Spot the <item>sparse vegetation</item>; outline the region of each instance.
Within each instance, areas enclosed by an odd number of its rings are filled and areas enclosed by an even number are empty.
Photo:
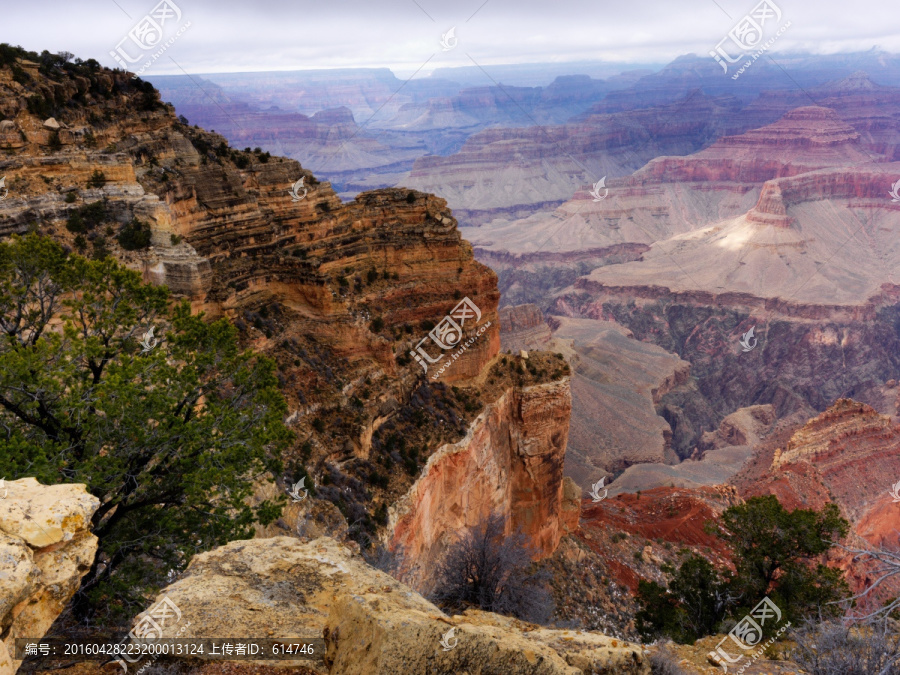
[[[666,588],[656,582],[640,581],[637,600],[641,607],[636,617],[637,629],[647,638],[664,635],[680,643],[687,643],[718,631],[725,619],[743,617],[766,596],[782,609],[786,620],[797,622],[813,616],[836,616],[842,611],[836,602],[848,596],[847,587],[839,571],[823,566],[817,559],[846,533],[848,525],[833,504],[827,505],[821,512],[799,509],[789,512],[771,495],[749,498],[745,503],[726,509],[717,525],[711,525],[709,529],[731,545],[737,570],[733,575],[717,571],[704,557],[693,554],[684,559]]]
[[[677,657],[666,643],[658,645],[657,649],[650,654],[650,659],[651,673],[654,675],[689,675],[686,671],[679,666]]]
[[[103,171],[96,169],[93,172],[87,182],[87,186],[90,188],[100,188],[104,187],[107,181],[106,177]]]
[[[72,211],[67,218],[66,227],[69,231],[78,234],[82,234],[90,231],[108,219],[108,215],[106,202],[101,200],[90,204],[83,205]]]
[[[456,611],[473,608],[507,614],[538,623],[548,620],[553,610],[551,597],[545,586],[547,575],[537,572],[530,572],[531,560],[526,538],[522,534],[505,535],[506,521],[500,515],[492,514],[466,533],[447,551],[436,569],[431,599],[443,607]]]
[[[789,656],[810,675],[869,675],[875,673],[882,675],[900,675],[900,630],[895,621],[889,619],[872,623],[853,625],[841,621],[807,622],[790,633],[796,645]]]

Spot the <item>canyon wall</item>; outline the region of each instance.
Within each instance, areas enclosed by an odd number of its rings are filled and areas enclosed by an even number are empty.
[[[800,508],[820,510],[827,504],[835,504],[850,524],[848,536],[843,543],[850,548],[867,549],[878,547],[895,548],[900,516],[900,427],[892,417],[880,414],[870,406],[851,399],[842,398],[812,419],[789,428],[757,447],[754,460],[733,480],[743,497],[772,494],[788,509]],[[843,569],[852,590],[857,593],[870,587],[881,574],[871,560],[844,550],[835,550],[829,556],[830,564]],[[887,578],[873,594],[872,601],[881,602],[900,593],[900,582]],[[896,381],[888,383],[886,394],[896,402],[898,398]]]
[[[563,468],[571,407],[568,378],[562,381],[507,392],[481,414],[461,441],[441,447],[431,456],[415,484],[389,511],[389,547],[401,554],[413,584],[420,583],[429,576],[440,556],[466,529],[476,526],[493,513],[506,518],[506,532],[510,535],[519,531],[526,536],[535,558],[545,557],[554,551],[565,529],[563,522]]]
[[[223,136],[184,124],[147,83],[84,65],[71,64],[45,72],[28,66],[29,80],[19,83],[8,68],[0,67],[0,110],[5,138],[14,140],[3,166],[10,195],[0,202],[0,237],[35,230],[76,251],[112,256],[212,318],[227,317],[235,324],[241,345],[273,358],[290,413],[286,420],[297,440],[284,454],[287,475],[273,477],[281,486],[307,474],[321,499],[338,508],[359,543],[371,543],[387,526],[387,508],[420,480],[399,527],[401,544],[428,560],[461,525],[472,525],[493,509],[510,517],[510,528],[523,530],[540,556],[551,552],[561,537],[562,466],[571,404],[563,361],[546,370],[539,356],[497,381],[491,373],[500,351],[497,276],[475,259],[444,199],[403,188],[366,191],[345,204],[330,186],[294,160],[229,147]],[[456,519],[440,520],[455,502],[437,476],[451,470],[430,456],[468,437],[472,460],[453,474],[455,483],[472,485],[472,498],[456,503]],[[151,246],[125,251],[115,235],[136,218],[150,226]],[[83,234],[71,230],[69,220],[87,209],[101,209],[102,220]],[[36,95],[56,117],[52,123],[28,104]]]

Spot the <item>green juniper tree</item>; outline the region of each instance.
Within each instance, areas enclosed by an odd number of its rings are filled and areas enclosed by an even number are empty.
[[[821,564],[819,558],[847,533],[848,524],[832,503],[820,511],[801,509],[787,511],[774,495],[750,497],[745,503],[727,508],[717,523],[709,523],[709,531],[729,544],[735,567],[735,573],[720,574],[703,558],[694,554],[684,560],[666,588],[655,582],[640,581],[636,602],[642,607],[635,617],[638,628],[645,637],[665,635],[680,643],[689,643],[722,629],[726,618],[741,619],[767,595],[781,609],[784,619],[797,622],[810,617],[835,616],[841,612],[839,601],[848,597],[848,588],[839,571]]]
[[[31,235],[0,244],[0,474],[9,479],[32,476],[45,483],[80,482],[101,502],[90,526],[100,540],[98,554],[76,597],[75,608],[81,618],[103,619],[96,610],[102,607],[128,614],[173,571],[183,569],[193,554],[235,539],[251,536],[253,523],[271,523],[280,513],[281,503],[266,501],[253,508],[247,504],[255,482],[280,469],[279,456],[291,437],[283,422],[286,405],[278,389],[272,361],[238,348],[236,330],[227,320],[209,321],[191,313],[187,303],[174,303],[166,288],[142,283],[140,276],[110,258],[91,260],[69,254],[49,239]]]
[[[735,590],[743,597],[737,612],[747,612],[768,594],[791,620],[810,616],[835,615],[841,611],[836,602],[848,596],[848,588],[840,571],[821,564],[819,558],[848,533],[848,523],[840,514],[836,504],[828,504],[820,511],[809,509],[787,510],[773,494],[749,498],[746,502],[726,509],[713,531],[731,546],[736,567]]]

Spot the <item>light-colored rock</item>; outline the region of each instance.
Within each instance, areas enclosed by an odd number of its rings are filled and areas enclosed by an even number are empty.
[[[99,506],[99,500],[86,492],[85,486],[78,484],[43,486],[32,477],[14,481],[4,481],[0,494],[0,633],[4,636],[0,646],[0,675],[13,675],[21,662],[13,660],[15,639],[19,637],[37,638],[45,634],[79,587],[82,577],[90,568],[96,554],[98,539],[89,532],[90,519]]]
[[[48,129],[58,130],[62,127],[60,124],[55,118],[51,117],[43,122],[43,126]]]
[[[168,598],[182,612],[179,621],[163,627],[163,637],[219,637],[237,635],[268,637],[325,637],[327,652],[314,662],[301,662],[319,672],[346,675],[409,675],[431,673],[479,673],[483,675],[576,675],[599,672],[649,673],[649,667],[640,647],[595,633],[551,630],[489,613],[472,611],[451,617],[400,582],[369,566],[348,547],[324,536],[306,544],[288,536],[233,542],[195,557],[182,578],[164,590],[155,602]],[[455,646],[445,652],[440,639],[455,627]]]
[[[33,478],[25,478],[15,481],[6,481],[7,497],[0,500],[0,530],[25,540],[31,548],[41,548],[63,541],[70,541],[75,534],[86,529],[92,515],[99,506],[98,500],[86,492],[83,485],[75,484],[42,485]]]
[[[573,412],[570,437],[566,452],[566,473],[585,489],[602,477],[636,464],[650,463],[662,465],[677,460],[669,447],[672,429],[657,407],[664,395],[689,383],[690,364],[656,345],[634,339],[628,329],[614,322],[562,317],[553,317],[557,325],[549,349],[563,354],[572,366]]]
[[[4,623],[0,623],[0,630],[6,630],[5,622],[7,618],[11,619],[10,611],[33,590],[36,581],[40,575],[40,571],[34,563],[31,550],[23,540],[0,532],[0,587],[2,591],[0,595],[0,617],[4,617]]]

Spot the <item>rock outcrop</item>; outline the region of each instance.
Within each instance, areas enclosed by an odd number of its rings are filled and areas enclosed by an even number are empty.
[[[889,499],[894,484],[900,481],[900,426],[889,417],[878,413],[868,405],[849,399],[840,399],[825,411],[795,431],[784,446],[775,449],[767,476],[750,488],[754,493],[767,492],[776,494],[786,506],[821,509],[827,503],[835,502],[852,522],[860,522],[872,508]]]
[[[900,426],[890,417],[880,414],[870,406],[850,399],[839,399],[825,411],[806,422],[787,428],[758,446],[754,460],[734,481],[744,498],[756,495],[773,494],[788,509],[802,508],[820,510],[827,504],[835,504],[850,523],[850,531],[845,544],[858,549],[885,546],[889,549],[896,547],[900,507]],[[881,576],[871,561],[837,550],[830,553],[829,562],[845,571],[847,581],[855,593],[868,588]],[[900,593],[900,583],[889,577],[873,592],[871,600],[877,603]]]
[[[566,527],[571,527],[571,517],[563,513],[563,469],[571,408],[568,378],[560,382],[527,387],[504,394],[478,417],[462,440],[439,448],[429,459],[414,485],[389,511],[388,535],[390,548],[402,554],[413,585],[426,581],[443,551],[463,532],[495,513],[506,519],[507,533],[522,532],[532,547],[535,558],[545,557],[554,551]]]
[[[0,675],[13,675],[21,662],[14,659],[16,638],[38,638],[43,636],[78,589],[82,577],[90,569],[99,542],[88,529],[91,518],[99,506],[99,501],[78,484],[42,485],[31,477],[13,481],[0,481],[0,636]]]
[[[548,629],[489,613],[471,610],[451,617],[393,578],[370,567],[350,549],[326,537],[305,544],[288,537],[236,541],[195,557],[181,579],[162,591],[157,601],[166,598],[180,609],[180,621],[163,627],[163,637],[219,637],[250,634],[265,637],[325,637],[326,652],[313,660],[298,662],[318,672],[336,675],[381,675],[478,672],[484,675],[586,675],[596,673],[650,673],[649,664],[639,646],[595,633]],[[453,646],[445,650],[440,640],[452,630],[444,643]]]
[[[549,325],[545,322],[540,308],[533,304],[527,304],[502,308],[499,312],[501,347],[504,351],[510,351],[514,353],[524,350],[546,349],[550,340],[551,332]]]

